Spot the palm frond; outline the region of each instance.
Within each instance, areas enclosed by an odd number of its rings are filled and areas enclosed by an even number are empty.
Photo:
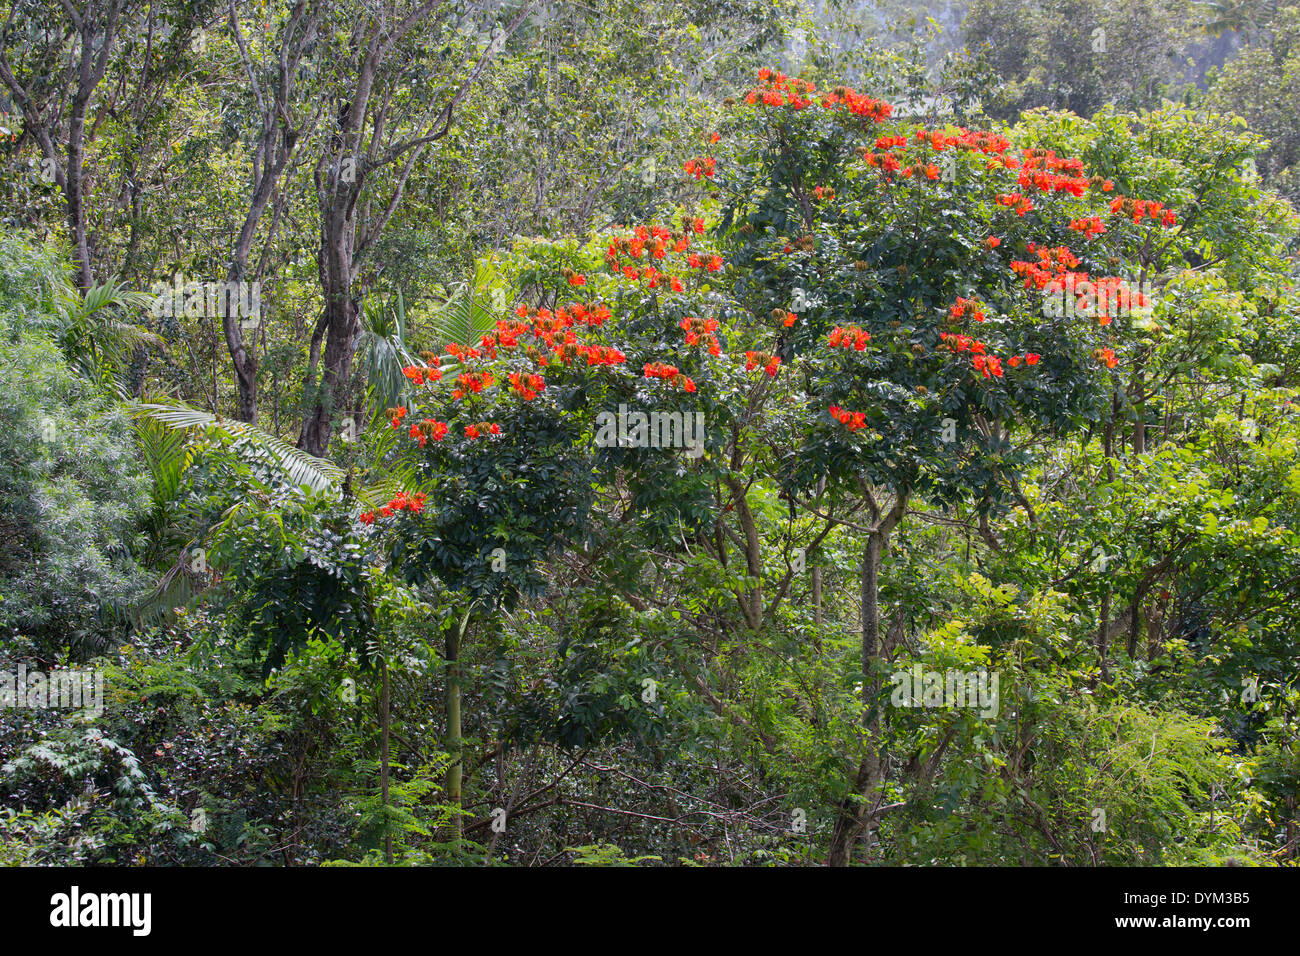
[[[420,363],[409,351],[406,341],[406,316],[403,297],[398,291],[395,307],[390,311],[382,301],[374,304],[367,303],[362,315],[362,334],[360,348],[363,358],[363,366],[375,411],[405,403],[408,383],[403,373],[403,369]]]
[[[137,417],[133,423],[138,447],[153,479],[153,494],[156,501],[170,501],[178,492],[184,473],[193,462],[194,456],[184,431],[169,427],[153,418]]]
[[[191,569],[189,560],[190,548],[196,546],[193,541],[180,552],[180,558],[161,576],[153,588],[139,600],[131,610],[131,614],[138,627],[155,623],[174,614],[177,609],[194,607],[198,599],[210,590],[210,576],[205,572],[196,572]]]
[[[56,294],[56,306],[64,323],[60,344],[68,361],[105,386],[111,388],[114,375],[125,365],[130,354],[140,347],[166,348],[164,341],[145,327],[124,320],[116,314],[119,310],[129,312],[147,310],[153,299],[149,295],[127,289],[113,277],[108,282],[94,286],[83,293],[69,285]]]
[[[134,414],[150,418],[174,429],[200,432],[225,439],[231,451],[250,461],[273,464],[290,484],[308,487],[314,491],[321,491],[339,486],[344,476],[342,469],[330,461],[316,457],[248,423],[229,419],[187,406],[149,403],[133,403],[130,407]]]
[[[447,301],[432,323],[433,330],[440,339],[439,347],[451,342],[466,347],[477,345],[484,335],[493,330],[505,307],[511,299],[495,274],[485,263],[479,262],[473,280],[463,284]],[[494,295],[496,289],[502,290]]]

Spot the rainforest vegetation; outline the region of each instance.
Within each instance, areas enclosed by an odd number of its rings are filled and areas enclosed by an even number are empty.
[[[671,0],[476,3],[439,0],[0,0],[0,863],[33,866],[1293,866],[1300,829],[1300,10],[1285,0]]]

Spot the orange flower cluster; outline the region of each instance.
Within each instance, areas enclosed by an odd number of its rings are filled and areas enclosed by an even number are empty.
[[[704,319],[689,317],[683,317],[679,325],[686,333],[685,344],[689,346],[695,345],[703,341],[708,344],[708,350],[711,355],[716,356],[720,354],[720,345],[715,333],[718,328],[718,321],[714,319]]]
[[[1028,353],[1022,356],[1011,356],[1007,361],[1008,366],[1014,368],[1019,366],[1022,362],[1029,366],[1036,365],[1041,360],[1041,356],[1036,353]]]
[[[851,432],[859,430],[865,427],[865,412],[854,412],[840,408],[835,405],[831,405],[828,410],[833,419],[845,426]]]
[[[948,134],[942,131],[928,131],[923,128],[918,128],[913,131],[913,138],[919,142],[926,142],[935,151],[943,151],[948,148],[977,151],[989,155],[1000,156],[1010,148],[1010,140],[1000,135],[982,131],[972,131],[960,126],[956,134]],[[905,137],[895,137],[897,141]],[[1018,167],[1019,162],[1013,160]]]
[[[1091,182],[1089,178],[1083,176],[1083,161],[1076,158],[1059,158],[1052,150],[1038,149],[1025,149],[1023,153],[1025,158],[1017,182],[1022,189],[1035,189],[1042,191],[1069,192],[1072,196],[1080,197],[1085,193]]]
[[[955,320],[960,320],[969,312],[972,319],[977,322],[983,322],[986,314],[979,308],[979,304],[974,300],[958,297],[954,305],[949,308],[949,317]]]
[[[703,257],[693,253],[687,257],[688,266],[694,269],[698,269],[702,268],[711,273],[719,272],[723,267],[724,263],[722,258],[716,254],[707,257]]]
[[[482,353],[477,348],[471,347],[463,347],[458,344],[453,342],[447,346],[447,350],[450,355],[459,360],[466,361],[482,357]]]
[[[1109,348],[1100,348],[1094,351],[1094,356],[1100,361],[1107,365],[1108,368],[1114,368],[1118,362],[1113,350]]]
[[[515,372],[508,376],[509,383],[513,390],[522,396],[525,401],[533,401],[546,387],[545,379],[540,375]]]
[[[394,430],[400,428],[402,418],[406,415],[408,410],[404,407],[387,408],[384,415],[390,420],[391,426]]]
[[[968,351],[975,355],[983,355],[988,347],[983,342],[964,335],[949,333],[940,333],[940,339],[944,346],[956,352]]]
[[[434,441],[441,441],[448,432],[448,424],[429,418],[410,426],[409,435],[418,442],[421,448],[425,447],[430,439]]]
[[[440,369],[435,366],[425,367],[414,366],[403,368],[403,374],[414,384],[419,385],[430,384],[441,380],[442,376]]]
[[[864,351],[867,342],[871,339],[870,333],[855,325],[843,327],[836,326],[828,337],[828,344],[832,347],[852,348],[858,351]]]
[[[745,352],[746,370],[750,372],[761,365],[769,376],[776,376],[782,360],[777,356],[767,353],[752,351]]]
[[[843,106],[853,115],[866,117],[876,123],[880,123],[892,116],[894,109],[892,104],[858,93],[850,87],[836,86],[822,98],[821,104],[824,109],[837,109]]]
[[[1072,230],[1082,233],[1086,238],[1090,239],[1097,235],[1106,233],[1107,229],[1099,215],[1086,218],[1073,219],[1068,226]]]
[[[990,170],[1004,163],[1010,168],[1017,168],[1021,163],[1012,157],[1001,156],[1010,146],[1009,140],[999,135],[960,128],[954,135],[940,130],[932,131],[920,127],[913,129],[911,138],[901,134],[877,137],[874,144],[875,151],[867,150],[863,155],[868,166],[879,169],[886,174],[897,173],[900,178],[910,178],[918,171],[931,181],[939,179],[941,172],[940,167],[921,158],[909,165],[904,165],[904,159],[894,154],[891,150],[906,149],[910,141],[939,153],[951,148],[965,151],[976,151],[996,157],[989,165]]]
[[[1144,308],[1150,304],[1149,298],[1139,290],[1135,290],[1121,277],[1105,277],[1091,279],[1087,273],[1065,272],[1055,277],[1047,287],[1049,293],[1067,292],[1076,296],[1075,308],[1078,312],[1095,314],[1100,326],[1110,325],[1116,313],[1123,314],[1134,308]]]
[[[461,399],[468,393],[476,394],[496,382],[493,376],[489,371],[464,373],[457,377],[458,388],[452,391],[453,399]]]
[[[683,288],[680,279],[666,275],[653,266],[649,266],[643,270],[639,270],[631,266],[624,266],[621,271],[625,278],[635,282],[646,278],[648,288],[654,289],[659,287],[663,279],[668,278],[673,292],[682,292]]]
[[[649,229],[644,226],[637,226],[632,235],[612,238],[604,256],[610,272],[619,273],[632,281],[646,280],[649,289],[655,289],[666,282],[673,292],[683,292],[683,286],[679,277],[663,272],[653,264],[641,265],[643,257],[662,262],[670,253],[688,253],[691,245],[691,233],[702,233],[705,225],[701,218],[684,218],[682,232],[674,232],[657,225]],[[635,263],[622,261],[626,259],[635,260]],[[693,261],[691,268],[700,267]],[[692,253],[691,260],[699,259]]]
[[[1110,204],[1110,213],[1115,214],[1121,213],[1130,218],[1135,224],[1139,224],[1144,217],[1159,218],[1162,226],[1171,227],[1177,224],[1177,217],[1173,209],[1166,209],[1159,201],[1149,200],[1133,199],[1121,196],[1114,198]]]
[[[696,392],[695,382],[680,372],[676,367],[658,362],[645,364],[643,372],[645,378],[658,378],[668,381],[672,384],[682,388],[688,392]]]
[[[523,322],[504,320],[496,323],[496,332],[484,336],[482,343],[485,349],[517,347],[520,336],[530,335],[553,346],[554,336],[577,326],[599,327],[609,320],[611,314],[608,306],[602,303],[595,306],[576,302],[572,302],[553,311],[545,308],[530,309],[527,305],[519,305],[514,312]]]
[[[764,68],[758,71],[758,84],[746,93],[745,100],[746,104],[773,107],[788,106],[797,111],[803,110],[814,103],[812,98],[817,92],[815,84],[809,81],[789,78],[783,73]],[[820,103],[823,108],[829,110],[844,108],[854,115],[866,117],[875,122],[882,122],[894,113],[892,105],[861,94],[849,87],[837,86],[822,95]]]
[[[964,335],[940,333],[941,346],[958,353],[970,351],[974,368],[982,374],[984,378],[1003,377],[1002,359],[996,356],[987,354],[987,345],[983,342]],[[1036,353],[1028,353],[1022,356],[1012,356],[1005,361],[1010,368],[1016,368],[1022,363],[1031,366],[1038,364],[1042,356]]]
[[[716,161],[714,157],[708,156],[701,156],[687,160],[683,166],[685,172],[698,180],[702,178],[712,178],[715,174]]]
[[[1032,201],[1018,193],[1011,193],[1009,194],[999,194],[995,196],[995,201],[1000,205],[1010,208],[1014,208],[1018,216],[1023,217],[1026,213],[1034,208]]]
[[[911,166],[904,170],[901,160],[891,152],[878,153],[870,151],[865,151],[863,157],[868,166],[879,169],[883,172],[888,173],[898,172],[906,177],[911,175]]]
[[[552,361],[565,366],[580,358],[585,358],[587,365],[615,365],[625,361],[625,356],[616,348],[578,343],[574,329],[583,326],[592,328],[604,325],[612,315],[607,304],[571,302],[554,310],[520,305],[514,310],[517,319],[497,321],[495,331],[484,336],[482,344],[485,353],[495,359],[498,349],[520,349],[541,368],[549,367]],[[532,400],[546,386],[541,376],[515,372],[509,378],[511,387],[527,400]],[[533,339],[532,344],[524,341],[529,337]]]
[[[586,359],[586,365],[619,365],[628,361],[628,356],[611,346],[595,345],[579,345],[575,342],[566,342],[561,346],[550,357],[565,366],[577,359]],[[547,364],[546,359],[542,359],[542,365]]]
[[[1135,306],[1142,307],[1149,305],[1149,299],[1143,292],[1133,290],[1124,279],[1117,277],[1091,278],[1088,273],[1073,271],[1081,262],[1065,247],[1039,248],[1031,242],[1026,248],[1038,258],[1038,263],[1017,260],[1010,263],[1010,268],[1025,279],[1025,288],[1043,290],[1049,293],[1069,293],[1076,297],[1075,307],[1080,313],[1096,315],[1101,326],[1111,324],[1117,308],[1122,314]]]
[[[472,440],[490,435],[500,434],[500,426],[496,423],[484,422],[480,422],[475,424],[465,426],[465,431],[466,437]]]
[[[1038,263],[1017,260],[1010,263],[1011,270],[1025,279],[1025,288],[1044,289],[1057,277],[1067,273],[1079,265],[1079,260],[1064,246],[1039,249],[1034,243],[1029,243],[1027,250],[1038,257]]]
[[[783,73],[773,71],[767,68],[763,68],[758,71],[759,84],[746,94],[746,102],[751,105],[760,104],[771,107],[788,106],[800,111],[813,103],[809,95],[815,92],[815,84],[799,79],[791,79]]]
[[[405,510],[417,515],[423,511],[427,498],[422,492],[412,495],[401,492],[378,510],[362,513],[358,519],[363,523],[372,525],[377,517],[388,517],[397,512]]]
[[[663,259],[667,253],[667,245],[672,244],[672,252],[686,252],[690,244],[690,237],[688,232],[674,233],[662,226],[657,225],[649,229],[644,226],[637,226],[631,236],[613,237],[607,249],[606,260],[615,260],[624,255],[629,256],[634,259],[641,259],[649,245],[652,258]]]

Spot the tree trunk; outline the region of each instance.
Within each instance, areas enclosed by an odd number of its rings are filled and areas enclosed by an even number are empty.
[[[450,760],[446,776],[446,798],[452,809],[451,840],[454,849],[458,849],[463,833],[463,821],[461,816],[463,767],[463,747],[461,735],[461,671],[459,658],[469,616],[467,612],[455,627],[448,631],[446,641],[446,687],[445,691],[446,717],[445,746]]]
[[[819,565],[814,565],[811,570],[811,579],[812,597],[814,608],[814,623],[819,628],[823,625],[822,570]],[[815,639],[820,648],[820,631]]]
[[[1106,683],[1108,679],[1108,631],[1110,623],[1111,593],[1111,586],[1108,579],[1104,585],[1099,614],[1099,622],[1096,640],[1096,649],[1099,656],[1102,682]]]
[[[96,5],[88,4],[83,15],[78,18],[73,11],[73,21],[81,40],[77,88],[72,100],[68,129],[67,162],[64,184],[69,229],[76,259],[78,285],[82,291],[89,289],[93,283],[85,221],[84,198],[84,167],[85,121],[90,98],[104,76],[115,36],[118,17],[121,11],[121,0],[111,0],[104,12],[103,30],[98,29]],[[94,50],[97,38],[101,44],[99,51]]]
[[[239,420],[253,424],[257,422],[258,408],[257,373],[258,364],[256,350],[248,347],[244,339],[239,317],[234,309],[228,309],[222,319],[224,337],[232,360],[237,391],[237,416]],[[242,258],[237,250],[236,258],[227,274],[228,286],[244,282],[247,257],[247,247],[243,247]]]
[[[354,345],[359,326],[359,315],[355,304],[346,293],[333,292],[327,286],[325,314],[326,333],[320,380],[304,417],[299,447],[316,457],[323,457],[328,447],[332,432],[332,417],[337,403],[343,397],[355,353]]]
[[[390,733],[390,694],[389,671],[386,656],[381,659],[381,690],[380,709],[381,731],[381,760],[380,765],[382,802],[385,813],[385,852],[387,864],[391,866],[393,862],[392,835],[389,828],[391,822],[388,816],[390,765],[389,743]]]
[[[292,9],[279,52],[281,65],[274,86],[264,92],[251,58],[232,2],[230,8],[229,23],[240,51],[249,84],[257,102],[261,127],[254,157],[250,199],[237,239],[227,278],[232,283],[245,282],[250,252],[261,219],[301,139],[304,127],[292,128],[291,121],[297,71],[306,45],[312,42],[322,11],[318,6],[308,10],[303,0],[297,0]],[[238,397],[239,420],[255,424],[258,414],[257,354],[255,348],[246,348],[242,327],[237,318],[227,315],[223,321],[223,330],[234,368]],[[277,220],[273,217],[271,233],[275,231]]]
[[[879,651],[879,624],[878,579],[882,553],[882,533],[876,531],[869,534],[863,552],[861,571],[861,647],[863,722],[867,735],[867,753],[863,758],[855,775],[853,791],[841,803],[833,831],[827,863],[831,866],[847,866],[851,862],[853,847],[872,821],[874,814],[873,797],[880,780],[880,764],[878,748],[879,723],[878,700],[880,689],[879,677],[874,673],[874,663]]]
[[[65,192],[69,230],[75,254],[78,286],[83,291],[89,289],[93,283],[85,224],[83,200],[83,154],[85,114],[86,105],[79,95],[73,106],[73,113],[69,127],[68,155]]]
[[[1134,416],[1134,424],[1132,438],[1132,450],[1135,455],[1145,454],[1146,448],[1146,410],[1145,406],[1146,384],[1145,370],[1140,358],[1134,371],[1132,380],[1129,387],[1129,400],[1133,408]]]
[[[818,631],[814,639],[816,649],[820,652],[821,648],[821,636],[820,629],[823,623],[823,582],[822,569],[820,563],[816,561],[811,568],[811,584],[814,609],[814,623]],[[825,477],[818,480],[816,493],[819,505],[825,488]]]
[[[879,704],[882,687],[875,665],[880,653],[879,570],[888,549],[890,536],[906,512],[909,493],[906,489],[900,491],[891,510],[882,516],[868,489],[864,486],[872,512],[873,525],[864,546],[861,570],[861,610],[860,614],[863,718],[866,743],[866,751],[855,773],[851,790],[839,804],[826,863],[831,866],[846,866],[850,864],[854,847],[864,833],[869,835],[879,813],[880,799],[879,789],[883,781],[885,764],[881,748],[881,717]]]

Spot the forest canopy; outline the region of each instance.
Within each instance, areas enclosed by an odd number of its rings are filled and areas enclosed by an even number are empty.
[[[1300,215],[1300,7],[1274,2],[653,0],[600,4],[415,0],[0,0],[0,532],[0,863],[33,866],[850,866],[1294,866],[1300,837]]]

